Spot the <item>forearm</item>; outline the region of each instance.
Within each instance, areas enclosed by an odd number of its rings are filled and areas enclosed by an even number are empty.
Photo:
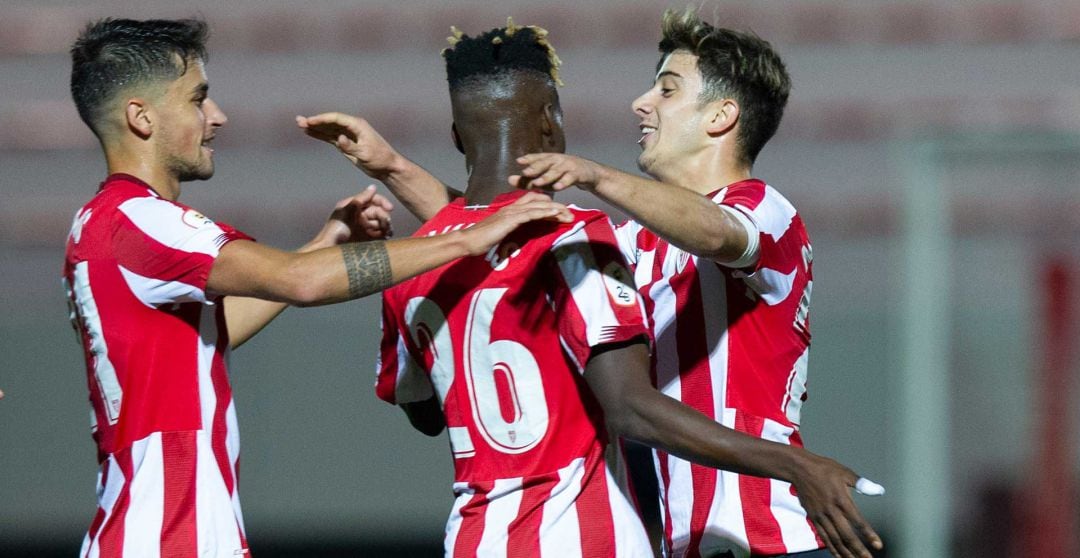
[[[651,384],[648,376],[649,360],[647,347],[643,342],[618,346],[607,346],[596,349],[586,366],[585,378],[604,411],[608,426],[617,434],[701,465],[746,474],[791,481],[803,466],[803,461],[809,454],[801,449],[753,437],[723,426],[701,413],[657,391]]]
[[[394,158],[395,162],[385,174],[378,177],[390,190],[397,199],[415,216],[423,222],[429,220],[451,200],[451,193],[448,187],[425,169],[398,153]]]
[[[592,191],[600,198],[624,211],[631,218],[670,243],[694,255],[721,262],[730,262],[739,259],[745,251],[748,239],[744,228],[709,198],[691,190],[677,186],[628,174],[609,167],[601,167],[598,180]]]
[[[800,448],[765,440],[730,429],[677,401],[658,392],[653,396],[645,397],[636,402],[628,402],[618,430],[622,436],[659,449],[686,460],[705,466],[754,476],[774,478],[790,482],[794,480],[807,453]]]
[[[310,301],[302,305],[321,305],[359,298],[381,291],[395,284],[450,262],[468,254],[459,231],[430,237],[343,244],[338,247],[321,250],[308,254],[310,260],[301,264],[297,273],[312,278],[320,290],[310,294]],[[328,265],[327,258],[335,260]]]

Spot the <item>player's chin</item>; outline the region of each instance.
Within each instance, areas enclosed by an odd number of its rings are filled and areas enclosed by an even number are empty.
[[[185,173],[181,174],[180,179],[181,182],[190,181],[201,181],[210,179],[214,174],[214,166],[212,162],[208,164],[203,164],[196,168],[190,169]]]

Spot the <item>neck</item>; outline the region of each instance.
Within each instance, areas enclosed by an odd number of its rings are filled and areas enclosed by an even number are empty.
[[[466,202],[472,205],[487,205],[497,196],[515,189],[509,182],[510,175],[520,174],[521,166],[516,162],[516,158],[529,153],[548,151],[534,140],[521,137],[507,131],[492,141],[466,147],[466,160],[469,171],[468,185],[465,194]]]
[[[666,172],[658,173],[657,179],[702,194],[707,194],[726,186],[752,177],[752,166],[738,162],[730,157],[726,157],[721,154],[716,154],[712,157],[703,157],[681,162],[676,172]]]
[[[180,194],[180,183],[176,176],[161,165],[151,154],[119,147],[106,147],[105,152],[108,174],[124,173],[138,178],[146,183],[161,197],[173,201],[177,200]]]

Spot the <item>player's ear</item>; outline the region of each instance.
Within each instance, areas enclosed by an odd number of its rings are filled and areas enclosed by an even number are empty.
[[[565,137],[562,125],[562,116],[561,109],[557,104],[551,103],[545,103],[541,116],[540,126],[541,132],[544,138],[544,142],[548,152],[562,152],[565,148]]]
[[[138,136],[143,139],[149,138],[153,131],[154,117],[148,103],[144,100],[140,98],[132,98],[127,100],[125,107],[125,117],[127,128]]]
[[[452,140],[456,148],[460,153],[465,154],[462,142],[460,136],[456,127],[456,123],[452,123],[451,132],[452,136]]]
[[[706,125],[706,130],[709,135],[715,137],[728,132],[735,126],[738,121],[740,113],[740,109],[738,103],[733,99],[722,99],[708,104],[706,108],[707,113],[705,121]]]

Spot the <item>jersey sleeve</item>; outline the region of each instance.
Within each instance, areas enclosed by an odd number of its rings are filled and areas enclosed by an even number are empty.
[[[615,235],[618,246],[626,262],[632,266],[638,265],[638,254],[637,237],[642,228],[640,224],[632,220],[628,220],[615,227]]]
[[[784,197],[767,185],[760,183],[734,185],[721,195],[718,203],[733,208],[746,216],[756,229],[759,255],[756,264],[737,273],[750,287],[769,304],[775,304],[785,299],[791,293],[799,267],[807,265],[804,261],[804,245],[807,252],[809,247],[805,240],[805,231],[794,207]]]
[[[556,240],[551,249],[557,269],[552,301],[558,318],[560,337],[564,347],[582,371],[594,347],[629,340],[639,336],[648,336],[643,303],[634,286],[633,277],[619,248],[614,229],[605,215],[576,223]]]
[[[382,336],[376,364],[376,395],[386,402],[397,405],[428,400],[435,392],[428,376],[409,352],[394,306],[384,293],[383,297],[381,326]]]
[[[135,296],[149,306],[183,302],[209,302],[205,288],[212,265],[224,245],[233,240],[252,238],[226,225],[216,223],[194,210],[156,197],[132,198],[119,205],[118,210],[124,218],[117,220],[113,235],[114,253],[125,280]]]

